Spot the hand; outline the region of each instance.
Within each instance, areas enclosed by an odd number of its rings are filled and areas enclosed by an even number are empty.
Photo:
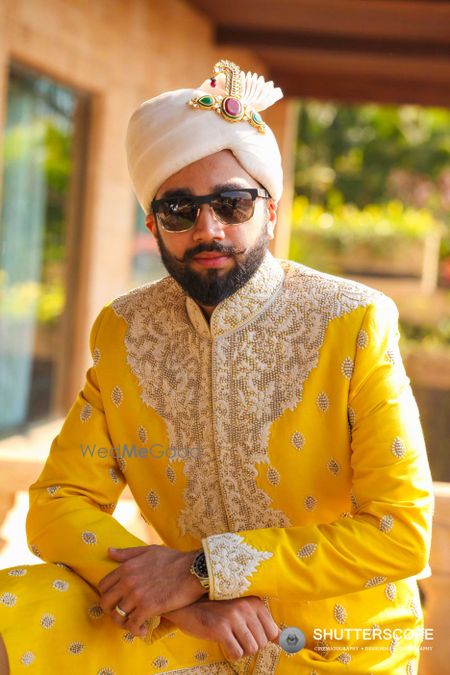
[[[100,603],[103,610],[110,615],[115,623],[135,635],[143,637],[146,632],[145,619],[189,605],[206,593],[198,580],[188,571],[197,551],[182,552],[160,545],[150,545],[118,549],[109,549],[110,556],[121,563],[117,568],[103,578],[97,586],[101,594]],[[123,618],[115,609],[117,603],[129,616]]]
[[[202,598],[189,606],[166,613],[164,617],[172,622],[185,632],[199,638],[212,640],[219,643],[226,657],[232,661],[240,659],[242,656],[253,655],[270,641],[276,641],[281,632],[263,601],[258,596],[247,596],[240,598],[217,601]]]

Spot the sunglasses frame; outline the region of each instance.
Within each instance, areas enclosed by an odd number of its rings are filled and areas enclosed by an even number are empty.
[[[218,216],[213,208],[215,218],[224,225],[228,226],[239,225],[248,221],[254,215],[255,202],[258,197],[266,199],[270,199],[270,195],[265,188],[231,188],[228,190],[224,189],[207,195],[200,196],[182,195],[163,198],[151,201],[151,209],[157,221],[165,231],[173,233],[179,233],[188,231],[195,227],[199,217],[201,204],[208,203],[210,206],[212,201],[221,195],[230,192],[246,192],[251,195],[253,205],[252,212],[248,219],[235,223],[224,223]],[[159,218],[158,207],[171,201],[178,198],[182,198],[191,201],[197,208],[197,212],[195,220],[190,227],[179,230],[172,230],[165,227]]]

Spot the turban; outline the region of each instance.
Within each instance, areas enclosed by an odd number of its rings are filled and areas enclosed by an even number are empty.
[[[244,74],[237,65],[230,61],[220,60],[214,67],[214,74],[197,88],[186,88],[165,92],[142,103],[134,112],[129,120],[126,137],[126,146],[128,169],[136,196],[146,215],[151,209],[150,204],[162,184],[172,175],[186,166],[213,153],[226,149],[230,150],[247,173],[264,186],[275,201],[280,199],[283,187],[283,176],[280,151],[273,132],[258,112],[267,108],[283,96],[281,89],[273,87],[273,81],[265,82],[263,77],[250,72]]]

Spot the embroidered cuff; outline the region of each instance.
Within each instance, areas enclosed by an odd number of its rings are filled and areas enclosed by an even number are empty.
[[[146,635],[142,638],[145,643],[149,645],[164,637],[175,630],[174,624],[160,615],[152,617],[146,621],[147,629]]]
[[[258,550],[246,543],[243,537],[235,533],[225,533],[223,534],[211,535],[202,539],[208,571],[210,584],[209,599],[214,600],[231,599],[242,596],[251,586],[250,578],[258,568],[261,562],[272,557],[273,553]]]

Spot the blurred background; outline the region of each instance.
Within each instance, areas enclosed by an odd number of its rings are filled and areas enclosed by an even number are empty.
[[[427,626],[434,629],[432,648],[422,653],[421,674],[442,675],[450,658],[445,600],[450,594],[450,2],[432,0],[228,0],[226,4],[202,0],[2,0],[0,10],[0,567],[41,562],[27,549],[24,526],[28,486],[37,478],[55,435],[83,383],[90,360],[88,337],[92,322],[103,305],[124,291],[165,275],[155,242],[144,226],[144,215],[132,192],[127,170],[124,141],[128,119],[139,103],[163,91],[201,84],[221,57],[233,60],[244,70],[259,72],[283,89],[284,98],[262,115],[277,136],[283,157],[285,185],[272,252],[329,273],[356,279],[383,291],[395,300],[400,311],[401,351],[420,410],[435,486],[436,504],[431,577],[421,582]],[[127,489],[114,515],[143,538],[149,537]]]

